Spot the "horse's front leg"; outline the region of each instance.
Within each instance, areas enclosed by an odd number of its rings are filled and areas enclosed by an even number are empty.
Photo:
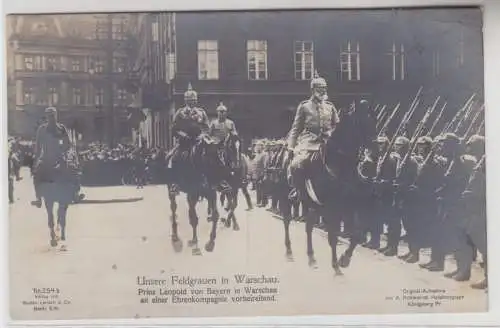
[[[219,219],[219,214],[217,210],[217,208],[216,191],[214,190],[210,192],[209,192],[207,198],[208,202],[214,206],[211,219],[212,227],[211,226],[210,238],[208,242],[206,243],[205,248],[206,251],[211,252],[214,250],[215,244],[216,234],[218,221]]]
[[[66,236],[65,230],[66,226],[66,220],[67,214],[68,204],[59,204],[57,215],[58,215],[58,220],[57,220],[60,225],[61,233],[61,240],[63,243],[61,246],[61,251],[66,251],[67,249],[66,244],[65,246]]]
[[[231,217],[233,225],[233,230],[235,231],[239,231],[240,229],[239,225],[236,218],[235,211],[238,205],[238,193],[239,189],[238,188],[234,188],[234,189],[231,193],[231,198],[230,209]]]
[[[326,225],[328,236],[328,240],[330,248],[331,246],[332,263],[331,263],[336,275],[343,275],[338,260],[337,252],[338,242],[338,238],[340,234],[341,221],[338,216],[332,217],[333,211],[329,213],[325,213],[324,218]]]
[[[169,192],[169,197],[171,213],[171,226],[172,232],[171,237],[171,241],[175,251],[177,252],[181,252],[183,247],[183,244],[181,239],[179,238],[178,233],[178,227],[176,210],[177,210],[176,194],[172,192]]]
[[[187,197],[189,209],[189,220],[190,224],[192,227],[192,238],[188,243],[189,247],[193,247],[192,251],[193,255],[201,255],[201,251],[198,246],[197,227],[198,227],[199,219],[197,215],[196,209],[196,205],[198,201],[198,195],[187,194],[189,195]]]
[[[349,241],[349,245],[342,255],[339,262],[341,267],[345,268],[349,266],[352,258],[353,253],[358,244],[360,244],[362,240],[362,230],[360,226],[358,218],[359,216],[358,212],[354,210],[351,210],[346,217],[347,220],[351,220],[351,231]]]
[[[307,212],[306,219],[306,224],[305,224],[307,240],[307,247],[308,263],[311,268],[316,268],[317,266],[317,262],[314,255],[314,251],[312,241],[312,234],[314,225],[316,221],[317,215],[316,211],[311,210]]]
[[[50,244],[52,247],[56,247],[58,243],[57,240],[55,231],[54,226],[54,219],[53,208],[54,202],[45,200],[45,205],[47,214],[49,231],[51,240],[50,239]]]

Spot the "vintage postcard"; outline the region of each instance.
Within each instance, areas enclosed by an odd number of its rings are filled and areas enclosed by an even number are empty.
[[[13,320],[320,315],[488,312],[484,114],[482,12],[478,7],[397,9],[122,13],[14,15],[7,16],[8,153],[10,314]]]

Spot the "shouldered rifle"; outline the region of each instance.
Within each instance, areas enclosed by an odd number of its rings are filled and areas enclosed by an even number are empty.
[[[468,139],[471,135],[472,130],[475,124],[484,108],[484,104],[483,104],[478,111],[477,111],[468,127],[464,134],[464,139]],[[481,123],[479,127],[481,128]],[[479,130],[480,132],[480,129]]]
[[[392,120],[399,109],[400,107],[400,103],[398,103],[394,108],[389,117],[385,121],[378,134],[378,136],[380,136],[385,133],[386,130],[388,126]],[[378,124],[381,122],[378,122],[377,125],[378,128]]]
[[[400,169],[397,174],[396,178],[398,178],[411,155],[415,150],[417,145],[417,141],[425,127],[426,124],[431,115],[434,111],[440,98],[439,95],[431,108],[430,106],[425,113],[424,116],[417,126],[413,135],[410,141],[409,148],[400,164]]]
[[[476,94],[474,93],[466,102],[462,108],[458,111],[457,112],[450,122],[445,128],[443,132],[444,133],[449,132],[453,127],[459,118],[463,115],[464,111],[468,108],[469,104],[474,98]]]
[[[395,132],[391,141],[382,158],[382,160],[377,163],[376,178],[374,179],[378,180],[380,177],[382,167],[390,153],[393,146],[398,135],[401,130],[407,123],[410,119],[415,111],[416,107],[415,104],[417,103],[417,99],[421,92],[423,88],[421,87],[420,87],[412,103],[411,103],[409,111],[405,113],[403,118]]]
[[[429,131],[428,134],[430,136],[431,136],[435,129],[442,116],[447,105],[447,102],[445,102],[440,111]]]

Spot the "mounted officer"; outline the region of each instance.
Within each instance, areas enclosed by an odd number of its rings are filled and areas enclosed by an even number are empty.
[[[40,189],[40,184],[44,182],[54,182],[58,175],[57,170],[61,165],[65,164],[66,160],[65,156],[70,149],[70,141],[68,132],[65,126],[57,121],[57,110],[53,107],[48,107],[45,111],[47,122],[43,124],[38,128],[35,146],[34,183],[36,199],[31,204],[40,208],[42,204]]]
[[[310,84],[312,94],[310,98],[300,103],[297,109],[295,117],[289,134],[288,145],[289,151],[294,153],[294,157],[290,165],[288,177],[293,188],[288,197],[295,202],[300,199],[299,191],[304,189],[303,186],[305,179],[304,168],[310,160],[312,154],[318,151],[322,143],[331,135],[339,121],[338,113],[333,103],[327,101],[327,82],[316,73]]]
[[[228,110],[226,106],[221,102],[217,108],[217,118],[210,122],[209,129],[209,134],[213,141],[218,145],[219,151],[224,151],[224,143],[229,136],[233,136],[237,137],[238,135],[235,125],[233,121],[227,117]],[[221,176],[219,180],[221,180],[220,189],[222,192],[231,190],[231,188],[223,176],[222,177],[223,172],[220,172]]]
[[[184,94],[185,106],[177,110],[173,119],[172,131],[176,141],[176,145],[167,156],[168,166],[170,172],[169,179],[172,184],[170,186],[170,192],[177,193],[179,189],[178,183],[183,180],[181,177],[183,172],[182,167],[188,157],[181,154],[188,152],[194,145],[200,136],[208,135],[209,129],[209,121],[206,112],[203,108],[197,107],[198,97],[197,93],[189,83],[188,89]]]

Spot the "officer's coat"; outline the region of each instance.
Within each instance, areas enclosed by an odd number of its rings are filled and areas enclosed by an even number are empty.
[[[210,136],[213,138],[216,143],[220,143],[225,140],[228,135],[231,134],[236,135],[237,133],[234,122],[231,120],[226,118],[222,123],[219,119],[215,119],[210,123],[209,132]]]
[[[337,111],[332,103],[324,101],[320,103],[311,98],[300,103],[297,109],[295,117],[289,135],[288,144],[290,148],[297,150],[319,150],[320,141],[320,137],[330,134],[334,130],[336,125],[339,121],[339,117]]]

